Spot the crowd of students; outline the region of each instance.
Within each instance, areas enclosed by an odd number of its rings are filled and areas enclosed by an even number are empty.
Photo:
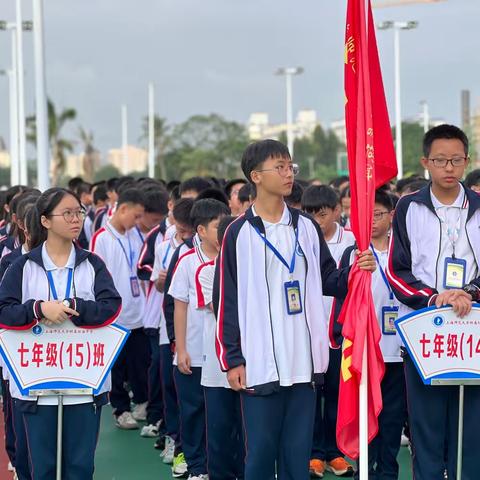
[[[356,258],[361,269],[372,272],[372,292],[382,337],[380,345],[386,367],[382,383],[383,409],[379,419],[379,432],[369,448],[369,479],[398,479],[398,455],[403,431],[411,443],[416,480],[456,479],[456,424],[459,404],[453,387],[436,388],[424,386],[398,336],[391,319],[427,306],[451,304],[459,316],[465,316],[479,296],[480,200],[480,171],[472,171],[461,184],[468,162],[468,141],[462,130],[446,124],[430,130],[424,137],[422,165],[430,173],[430,181],[415,175],[384,186],[375,193],[371,248],[361,253],[349,228],[350,196],[348,176],[326,183],[298,180],[298,169],[284,144],[270,139],[250,144],[240,162],[245,179],[192,178],[179,183],[121,177],[91,185],[76,177],[66,188],[52,188],[44,192],[17,185],[0,194],[3,205],[0,246],[0,327],[28,330],[40,322],[50,327],[68,320],[85,329],[116,322],[131,332],[99,396],[64,398],[63,479],[92,479],[102,406],[110,402],[118,429],[140,429],[140,436],[154,438],[163,463],[171,465],[173,478],[224,480],[298,480],[323,477],[327,470],[338,476],[358,476],[356,467],[338,448],[335,435],[343,338],[338,318],[347,290],[350,267]],[[23,397],[4,365],[2,385],[6,446],[11,468],[19,480],[50,480],[56,476],[56,397]],[[467,387],[463,479],[476,479],[479,387]],[[463,265],[463,285],[448,285],[449,264]]]

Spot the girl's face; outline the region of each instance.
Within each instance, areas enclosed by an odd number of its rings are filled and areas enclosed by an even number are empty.
[[[48,217],[42,216],[41,220],[42,224],[48,231],[61,237],[72,241],[78,237],[83,226],[83,222],[85,217],[85,213],[75,197],[67,194],[62,199],[49,215]]]

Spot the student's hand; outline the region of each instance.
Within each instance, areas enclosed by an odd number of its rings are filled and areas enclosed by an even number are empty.
[[[435,304],[438,308],[447,305],[451,305],[454,311],[458,317],[462,318],[469,314],[471,310],[472,306],[472,296],[461,289],[452,289],[446,291],[439,294],[435,300]]]
[[[240,365],[233,368],[227,372],[227,379],[231,388],[235,391],[240,391],[246,389],[246,373],[244,365]]]
[[[166,270],[161,270],[155,283],[157,290],[161,293],[165,292],[164,291],[167,272]]]
[[[179,370],[182,374],[189,375],[193,374],[192,373],[191,368],[191,359],[187,351],[181,351],[177,350],[177,366]]]
[[[67,320],[69,316],[79,316],[79,313],[72,309],[66,306],[60,301],[56,300],[57,301],[46,301],[41,303],[41,310],[42,314],[46,321],[45,324],[49,326],[62,323]]]
[[[361,270],[373,272],[375,271],[377,267],[376,263],[375,258],[371,250],[366,250],[362,252],[356,249],[356,254],[358,258],[358,266]]]

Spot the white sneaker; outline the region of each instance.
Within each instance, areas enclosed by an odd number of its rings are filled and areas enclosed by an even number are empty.
[[[208,480],[208,475],[206,474],[202,474],[198,475],[189,475],[188,480]]]
[[[138,429],[139,427],[137,421],[133,418],[132,413],[127,411],[127,412],[122,413],[120,416],[116,417],[115,423],[118,428],[127,430]]]
[[[188,471],[188,466],[185,459],[184,453],[182,452],[174,458],[173,462],[172,471],[172,476],[175,478],[184,478]]]
[[[408,437],[403,433],[402,432],[401,439],[401,446],[408,446],[410,443],[410,441]]]
[[[133,418],[138,421],[146,421],[147,414],[146,411],[147,406],[148,402],[144,402],[144,403],[136,405],[133,409],[132,414]]]
[[[10,472],[14,472],[15,470],[11,462],[9,462],[7,468],[8,471]]]
[[[159,429],[161,424],[161,420],[155,424],[151,424],[144,426],[143,427],[140,434],[143,437],[151,438],[158,437],[159,433]]]
[[[163,459],[163,463],[166,464],[171,464],[173,463],[175,447],[175,441],[169,436],[165,436],[165,447],[163,451],[162,451],[160,455]]]

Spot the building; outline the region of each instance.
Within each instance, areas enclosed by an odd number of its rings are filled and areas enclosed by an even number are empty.
[[[114,166],[124,175],[134,172],[146,172],[148,165],[148,154],[147,150],[130,145],[128,145],[126,151],[126,158],[124,158],[123,149],[119,148],[109,149],[107,157],[107,163]]]
[[[251,140],[259,140],[268,138],[277,139],[277,141],[281,134],[287,131],[287,123],[275,124],[270,123],[268,113],[263,112],[251,113],[247,126],[249,136]],[[300,110],[292,127],[294,139],[307,137],[312,135],[317,125],[321,125],[317,117],[317,113],[313,110]]]

